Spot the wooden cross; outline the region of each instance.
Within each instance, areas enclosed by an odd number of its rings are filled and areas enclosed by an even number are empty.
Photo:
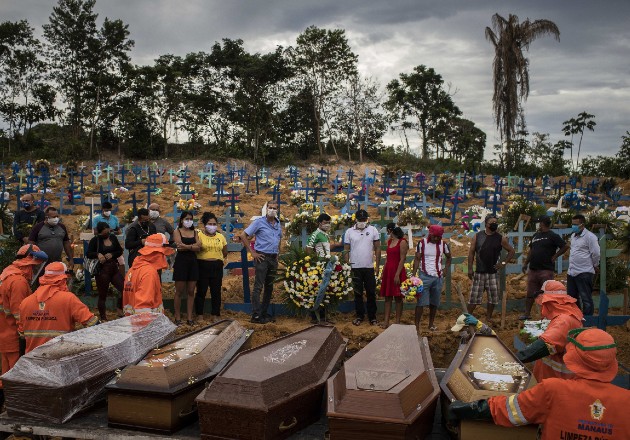
[[[278,213],[277,211],[278,219],[280,216],[280,209],[282,204],[286,204],[286,202],[282,202],[280,197],[282,193],[280,190],[279,186],[280,184],[278,183],[274,186],[272,191],[268,191],[267,194],[269,194],[272,196],[272,200],[275,200],[278,206]]]
[[[136,193],[134,192],[133,191],[131,200],[124,202],[126,204],[131,204],[132,206],[132,212],[133,216],[137,216],[137,204],[143,202],[143,199],[137,199],[136,197]]]
[[[222,203],[221,201],[221,197],[223,197],[223,189],[225,185],[225,179],[224,174],[220,174],[216,179],[216,184],[215,182],[216,187],[215,192],[216,200],[215,204],[217,205],[221,205]]]
[[[124,187],[126,186],[125,180],[125,176],[129,173],[129,170],[125,167],[124,166],[116,172],[121,175],[121,186]]]

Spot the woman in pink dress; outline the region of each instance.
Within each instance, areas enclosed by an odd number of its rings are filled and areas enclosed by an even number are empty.
[[[387,230],[389,234],[389,238],[387,242],[386,257],[386,262],[382,274],[380,296],[385,298],[385,320],[382,328],[388,328],[391,310],[392,300],[394,297],[396,302],[395,323],[399,324],[401,319],[403,304],[403,296],[400,290],[400,285],[407,277],[404,265],[409,246],[407,241],[401,228],[392,223],[387,225]]]

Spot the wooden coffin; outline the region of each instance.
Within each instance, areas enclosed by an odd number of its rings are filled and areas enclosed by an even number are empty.
[[[108,401],[108,426],[168,433],[172,433],[197,419],[197,413],[195,399],[203,389],[245,345],[253,331],[245,329],[237,321],[223,320],[193,333],[181,337],[163,346],[150,350],[142,360],[127,367],[106,386]]]
[[[327,402],[330,440],[341,440],[424,439],[432,430],[434,414],[439,394],[439,389],[426,338],[419,338],[415,326],[393,324],[345,363],[342,369],[334,376],[328,380],[327,386],[328,398]]]
[[[320,418],[325,382],[344,356],[346,344],[338,331],[332,326],[316,325],[237,355],[197,398],[202,439],[238,439],[265,440],[286,438]]]
[[[443,414],[446,414],[447,407],[450,402],[457,400],[468,402],[500,395],[511,395],[525,390],[535,385],[536,381],[533,375],[524,364],[520,362],[508,347],[504,345],[498,337],[492,336],[474,335],[468,343],[460,346],[455,357],[446,372],[440,384],[443,395]],[[481,438],[488,439],[533,440],[537,437],[537,425],[514,428],[508,428],[497,426],[490,422],[465,420],[460,423],[459,438],[465,440]]]
[[[79,412],[88,408],[104,397],[104,386],[116,375],[115,371],[141,359],[150,348],[162,343],[174,334],[176,327],[167,317],[161,314],[142,314],[122,318],[95,326],[78,330],[55,338],[21,357],[14,367],[2,377],[6,400],[6,408],[9,416],[44,420],[56,423],[63,423]]]

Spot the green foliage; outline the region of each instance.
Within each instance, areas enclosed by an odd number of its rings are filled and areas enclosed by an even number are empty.
[[[586,222],[585,223],[585,227],[596,234],[599,231],[593,226],[598,225],[605,225],[606,229],[606,233],[610,234],[616,238],[620,231],[620,223],[612,212],[602,209],[596,209],[585,215]]]
[[[552,225],[562,224],[565,225],[571,225],[572,221],[572,217],[578,213],[570,209],[565,212],[556,211],[552,216]]]

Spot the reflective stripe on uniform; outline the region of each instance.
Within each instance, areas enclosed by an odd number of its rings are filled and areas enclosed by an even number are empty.
[[[95,316],[94,316],[89,320],[87,321],[86,326],[91,326],[95,325],[98,321],[98,318]]]
[[[555,371],[565,374],[575,374],[570,370],[568,369],[564,363],[561,363],[553,360],[549,357],[545,357],[539,360],[541,361],[541,362]]]
[[[506,400],[506,404],[507,414],[511,423],[515,426],[519,426],[528,424],[527,419],[523,415],[519,406],[517,396],[519,395],[510,395]]]
[[[134,309],[133,306],[132,306],[128,304],[123,307],[123,311],[125,315],[131,315],[145,313],[154,313],[159,314],[164,312],[164,308],[162,303],[156,308],[144,308]]]
[[[24,336],[34,338],[52,338],[68,333],[68,331],[58,330],[24,330]]]

